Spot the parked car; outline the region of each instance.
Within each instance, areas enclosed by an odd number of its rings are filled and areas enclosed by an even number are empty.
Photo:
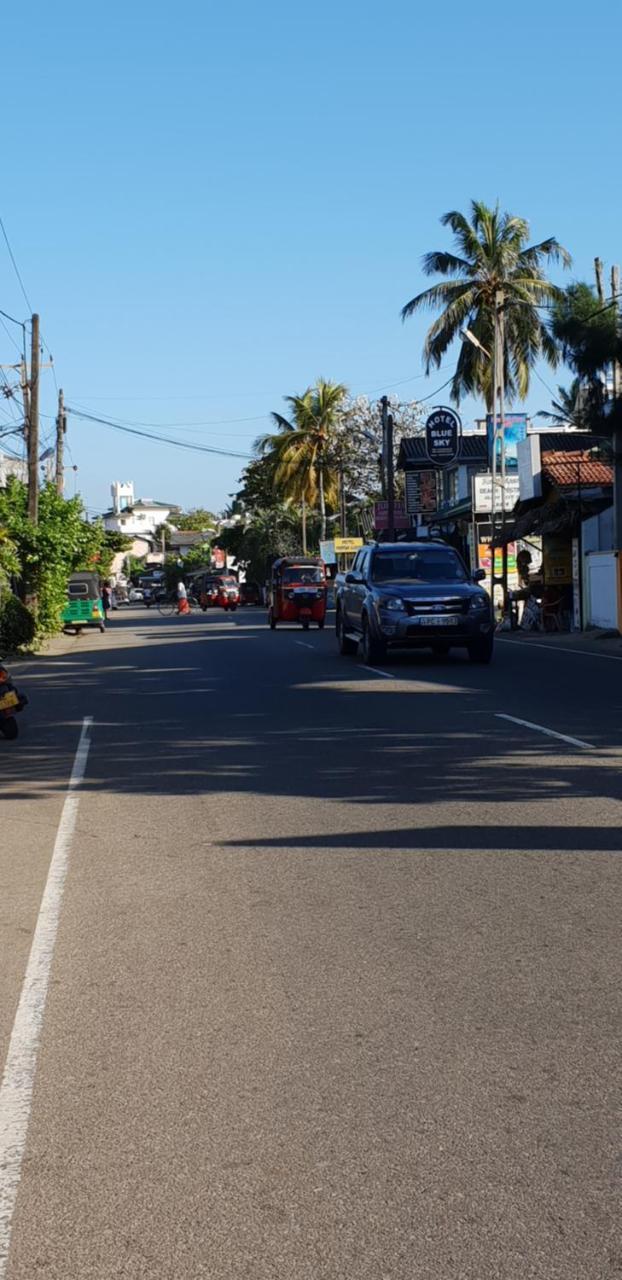
[[[453,647],[466,648],[472,662],[488,663],[493,655],[494,621],[490,597],[480,584],[485,575],[482,569],[470,575],[462,559],[452,547],[440,542],[424,541],[409,543],[371,543],[358,552],[349,572],[337,575],[335,588],[337,640],[341,654],[354,654],[360,642],[366,663],[376,663],[385,657],[389,648],[408,647],[429,648],[443,656]]]

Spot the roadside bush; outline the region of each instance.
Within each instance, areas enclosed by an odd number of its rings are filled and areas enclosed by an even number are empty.
[[[4,651],[14,651],[32,644],[35,634],[35,620],[33,615],[27,607],[15,595],[9,595],[0,601],[0,648]]]

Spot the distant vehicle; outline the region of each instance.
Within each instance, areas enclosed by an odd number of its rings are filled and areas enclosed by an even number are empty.
[[[237,579],[230,574],[203,573],[195,575],[191,580],[191,587],[193,593],[199,601],[201,609],[205,612],[208,608],[221,607],[226,611],[235,611],[240,603],[240,591]]]
[[[327,587],[324,561],[317,557],[280,557],[271,566],[268,597],[268,624],[273,631],[279,622],[300,624],[305,631],[313,621],[320,630],[324,628],[327,605]]]
[[[18,724],[15,716],[26,706],[28,701],[27,697],[19,692],[13,683],[6,668],[0,663],[0,735],[8,739],[15,739],[18,735]]]
[[[129,603],[131,604],[143,602],[144,598],[144,591],[140,588],[132,587],[129,591]]]
[[[143,602],[147,608],[150,608],[167,595],[166,586],[159,582],[151,586],[142,587],[143,597]]]
[[[77,635],[84,627],[96,627],[103,633],[105,629],[105,617],[102,600],[99,574],[95,572],[81,572],[70,575],[67,590],[67,601],[61,617],[64,631],[73,630]]]
[[[410,543],[371,543],[359,550],[349,572],[337,576],[335,585],[336,631],[339,650],[344,655],[355,653],[360,642],[365,662],[372,664],[384,659],[389,648],[408,647],[429,648],[438,655],[446,655],[452,647],[466,648],[472,662],[487,663],[493,658],[494,622],[490,597],[479,584],[485,575],[482,569],[470,576],[462,559],[453,548],[440,542],[422,541]]]
[[[240,584],[240,603],[243,605],[261,605],[261,591],[258,582],[245,582]]]

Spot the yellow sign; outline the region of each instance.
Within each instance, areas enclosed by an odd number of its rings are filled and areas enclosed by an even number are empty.
[[[334,542],[335,554],[346,554],[357,551],[364,545],[362,537],[335,537]]]

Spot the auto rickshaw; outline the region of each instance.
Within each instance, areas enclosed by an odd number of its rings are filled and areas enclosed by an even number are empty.
[[[317,623],[319,629],[324,628],[327,605],[327,588],[324,562],[318,557],[299,556],[278,558],[272,565],[268,592],[268,623],[273,631],[279,622],[299,623],[307,631],[311,622]]]
[[[78,634],[83,627],[96,627],[103,633],[105,629],[105,617],[101,595],[100,578],[98,573],[85,571],[72,574],[69,579],[67,590],[67,602],[61,616],[64,631],[72,629]]]
[[[221,607],[226,611],[235,611],[240,603],[240,596],[238,580],[231,574],[225,572],[221,573],[205,573],[192,578],[192,589],[199,601],[201,608],[204,612],[209,608]]]

